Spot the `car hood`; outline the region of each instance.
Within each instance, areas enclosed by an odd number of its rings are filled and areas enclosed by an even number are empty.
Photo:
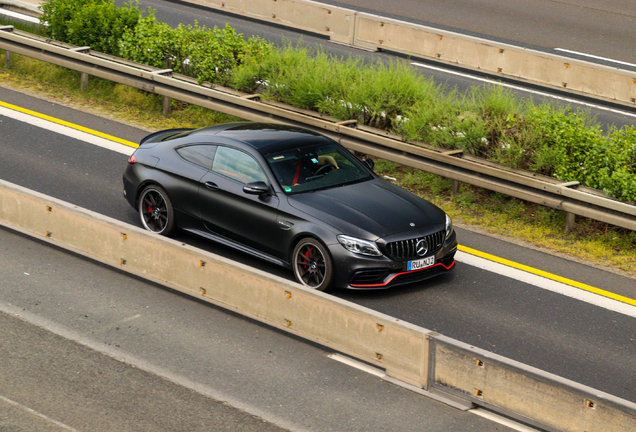
[[[289,201],[290,205],[297,209],[320,219],[344,233],[373,240],[402,233],[409,232],[415,236],[430,232],[434,225],[438,229],[443,229],[445,222],[444,212],[436,206],[395,185],[381,179],[375,179],[370,181],[324,190],[290,196]]]

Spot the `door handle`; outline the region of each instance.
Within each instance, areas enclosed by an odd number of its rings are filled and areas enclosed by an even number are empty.
[[[205,187],[208,189],[213,190],[217,190],[218,188],[218,187],[214,182],[208,181],[209,182],[205,182]]]

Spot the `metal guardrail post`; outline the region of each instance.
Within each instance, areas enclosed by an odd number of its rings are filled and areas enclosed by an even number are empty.
[[[81,75],[80,83],[80,87],[82,91],[86,90],[88,87],[88,82],[89,76],[86,72],[82,72]],[[84,46],[82,47],[78,47],[70,49],[70,51],[88,54],[90,50],[90,46]]]
[[[451,190],[451,194],[454,196],[458,194],[460,190],[461,183],[456,179],[453,179],[452,184]],[[459,149],[455,150],[452,150],[443,152],[442,154],[452,156],[462,157],[463,153],[463,150]]]
[[[163,100],[162,111],[163,115],[167,116],[171,114],[171,98],[167,96],[164,95]],[[160,70],[152,72],[152,74],[166,76],[171,77],[174,70],[170,69],[162,69],[164,70]]]
[[[11,69],[12,65],[12,52],[7,50],[5,50],[5,68],[7,69]],[[13,32],[14,28],[12,25],[8,25],[6,26],[0,26],[0,30],[3,31]]]
[[[566,232],[572,232],[574,228],[576,215],[573,213],[567,213],[566,216],[566,223],[565,228]]]
[[[572,232],[574,229],[575,224],[576,214],[570,212],[566,212],[566,218],[565,231],[568,232]],[[571,181],[573,182],[562,183],[564,184],[558,185],[562,188],[570,188],[575,187],[580,185],[580,182],[576,181]]]

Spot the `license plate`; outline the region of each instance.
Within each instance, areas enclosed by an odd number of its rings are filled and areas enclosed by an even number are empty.
[[[413,261],[409,261],[408,264],[407,270],[410,271],[418,270],[429,267],[435,264],[435,256],[431,256],[420,260]]]

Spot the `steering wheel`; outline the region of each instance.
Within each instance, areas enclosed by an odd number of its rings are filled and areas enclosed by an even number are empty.
[[[313,176],[317,176],[325,174],[336,168],[337,167],[332,164],[326,164],[322,166],[315,172]]]

